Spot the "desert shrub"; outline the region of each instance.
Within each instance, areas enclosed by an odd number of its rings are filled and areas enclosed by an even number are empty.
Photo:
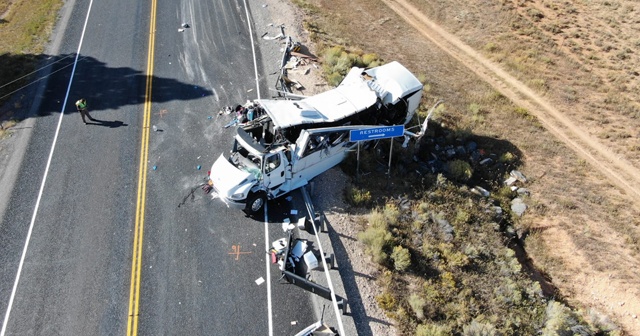
[[[333,73],[331,73],[327,74],[327,78],[326,79],[329,85],[336,87],[340,84],[344,77],[345,76],[339,73],[335,72]]]
[[[493,336],[499,334],[494,326],[490,324],[478,322],[477,320],[473,320],[470,324],[463,327],[463,336]]]
[[[605,332],[609,332],[609,335],[613,335],[617,331],[619,331],[619,327],[606,316],[595,310],[589,308],[587,316],[589,323],[597,329]]]
[[[366,245],[367,250],[371,255],[373,261],[379,264],[386,262],[387,256],[386,249],[393,239],[392,234],[388,230],[387,218],[383,213],[375,209],[369,216],[369,227],[364,231],[358,234],[358,238]]]
[[[350,52],[341,46],[334,46],[324,50],[323,53],[324,58],[323,69],[326,79],[329,85],[338,86],[352,67],[375,67],[380,65],[381,61],[376,54],[371,53],[362,55],[352,52]]]
[[[426,259],[431,260],[436,260],[440,258],[441,256],[440,250],[428,241],[426,239],[423,243],[422,250],[423,255]]]
[[[468,162],[461,160],[455,160],[448,162],[448,168],[451,178],[460,182],[465,182],[469,180],[473,174],[473,170],[471,166]]]
[[[526,108],[520,107],[516,107],[514,110],[515,114],[524,119],[530,121],[536,121],[537,119],[536,117],[529,112]]]
[[[557,335],[562,336],[566,335],[569,336],[574,334],[570,328],[578,324],[576,316],[570,309],[563,304],[553,300],[548,303],[546,310],[546,320],[541,334],[545,336]]]
[[[387,313],[388,316],[394,319],[399,323],[397,324],[407,325],[405,324],[411,323],[410,322],[412,318],[409,314],[406,309],[402,307],[398,307],[394,312]]]
[[[380,308],[388,312],[390,312],[394,310],[396,306],[396,301],[394,297],[390,293],[386,292],[385,292],[377,296],[376,295],[376,300]]]
[[[424,227],[425,222],[422,220],[414,220],[412,223],[412,229],[416,231],[422,231],[422,230]]]
[[[381,228],[377,228],[371,226],[364,231],[358,234],[358,237],[366,246],[367,251],[371,254],[373,261],[379,264],[383,264],[387,259],[387,254],[385,251],[390,242],[393,240],[391,233]]]
[[[471,214],[467,211],[464,209],[459,207],[458,209],[457,207],[456,214],[454,220],[455,225],[456,224],[461,225],[468,223],[471,219]]]
[[[511,190],[510,186],[504,185],[494,192],[494,197],[495,197],[503,203],[509,203],[512,198],[514,194],[514,190]]]
[[[456,287],[456,282],[453,273],[445,271],[446,272],[442,272],[440,276],[441,280],[441,288],[444,290],[454,290]]]
[[[382,229],[386,231],[388,227],[387,219],[386,218],[384,214],[376,209],[371,212],[368,217],[368,224],[372,227],[378,228]]]
[[[370,191],[352,186],[348,186],[345,190],[345,196],[346,200],[350,205],[358,207],[368,206],[371,203],[372,199]]]
[[[396,204],[390,203],[386,203],[385,206],[383,210],[384,216],[386,220],[389,225],[393,225],[397,224],[400,216],[400,212]]]
[[[468,257],[463,253],[456,249],[453,245],[449,244],[441,243],[440,248],[443,257],[446,261],[447,266],[453,269],[456,268],[460,268],[468,265],[469,261]]]
[[[522,267],[513,250],[509,248],[504,248],[504,253],[502,257],[496,259],[496,263],[499,267],[499,273],[501,276],[508,277],[512,275],[516,275],[520,273]]]
[[[501,154],[499,158],[498,157],[498,162],[505,163],[509,163],[513,162],[516,158],[511,152],[506,152],[502,154]]]
[[[418,204],[417,209],[421,214],[424,214],[428,212],[429,210],[429,204],[425,202],[422,202]]]
[[[399,271],[404,271],[408,269],[411,265],[411,256],[409,250],[401,246],[395,246],[390,256],[393,261],[394,268]]]
[[[422,324],[417,326],[415,334],[417,336],[447,336],[451,334],[451,329],[446,326],[435,324]]]
[[[506,278],[502,284],[494,288],[494,294],[497,300],[507,305],[518,305],[522,303],[523,297],[522,292],[519,287],[517,283],[510,278]]]
[[[419,320],[423,320],[425,317],[424,313],[424,309],[426,305],[426,300],[418,294],[414,294],[409,295],[408,301],[409,305],[412,309],[414,313]]]
[[[373,67],[378,65],[373,65],[373,66],[370,64],[376,64],[375,61],[376,63],[379,59],[379,58],[376,54],[371,53],[367,54],[362,55],[362,65],[365,67]]]
[[[471,113],[473,114],[477,114],[481,112],[481,106],[479,104],[475,103],[471,103],[468,108]]]
[[[499,46],[492,42],[488,42],[488,43],[484,45],[483,49],[488,52],[495,52],[499,50]]]

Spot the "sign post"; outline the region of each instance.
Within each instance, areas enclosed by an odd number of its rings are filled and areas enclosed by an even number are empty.
[[[350,142],[360,141],[364,141],[373,140],[396,137],[404,135],[404,125],[397,125],[393,126],[380,126],[355,130],[350,130]]]
[[[360,148],[360,143],[358,140],[357,147],[357,162],[356,179],[356,184],[359,184],[359,170]]]
[[[387,138],[391,138],[390,154],[387,174],[390,178],[391,159],[393,146],[393,137],[404,136],[404,125],[395,125],[393,126],[379,126],[354,130],[350,130],[350,142],[358,142],[357,162],[356,181],[357,183],[359,179],[359,162],[360,142],[363,141],[375,140]]]

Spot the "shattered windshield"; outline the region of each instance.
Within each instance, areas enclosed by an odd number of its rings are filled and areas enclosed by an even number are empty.
[[[234,148],[230,157],[230,162],[239,169],[247,172],[253,175],[257,179],[261,179],[262,175],[261,171],[262,163],[262,156],[255,155],[242,146],[239,142],[236,141]]]

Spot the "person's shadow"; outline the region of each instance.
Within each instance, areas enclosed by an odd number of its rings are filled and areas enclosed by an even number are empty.
[[[90,119],[91,121],[86,123],[88,124],[86,125],[94,125],[112,128],[115,128],[123,126],[128,126],[128,124],[122,123],[124,122],[118,120],[112,121],[108,121],[96,119],[94,118],[95,119]]]

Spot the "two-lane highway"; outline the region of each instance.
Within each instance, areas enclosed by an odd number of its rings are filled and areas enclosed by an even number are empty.
[[[317,319],[311,308],[309,296],[297,287],[278,284],[277,268],[270,266],[265,253],[269,243],[283,235],[278,224],[249,218],[239,211],[230,209],[198,188],[215,158],[229,149],[233,130],[223,128],[229,119],[216,113],[224,106],[267,94],[266,84],[257,80],[266,71],[263,64],[274,60],[262,60],[251,17],[255,15],[243,0],[210,2],[199,0],[158,3],[154,0],[132,2],[118,0],[109,2],[78,1],[69,4],[70,21],[60,23],[59,34],[65,34],[59,49],[50,51],[55,60],[80,52],[60,63],[50,78],[18,178],[0,228],[0,257],[1,267],[0,302],[4,315],[3,334],[69,335],[142,334],[271,335],[293,334]],[[81,96],[88,100],[91,115],[99,121],[84,126],[72,103]],[[285,322],[298,321],[297,327]]]

